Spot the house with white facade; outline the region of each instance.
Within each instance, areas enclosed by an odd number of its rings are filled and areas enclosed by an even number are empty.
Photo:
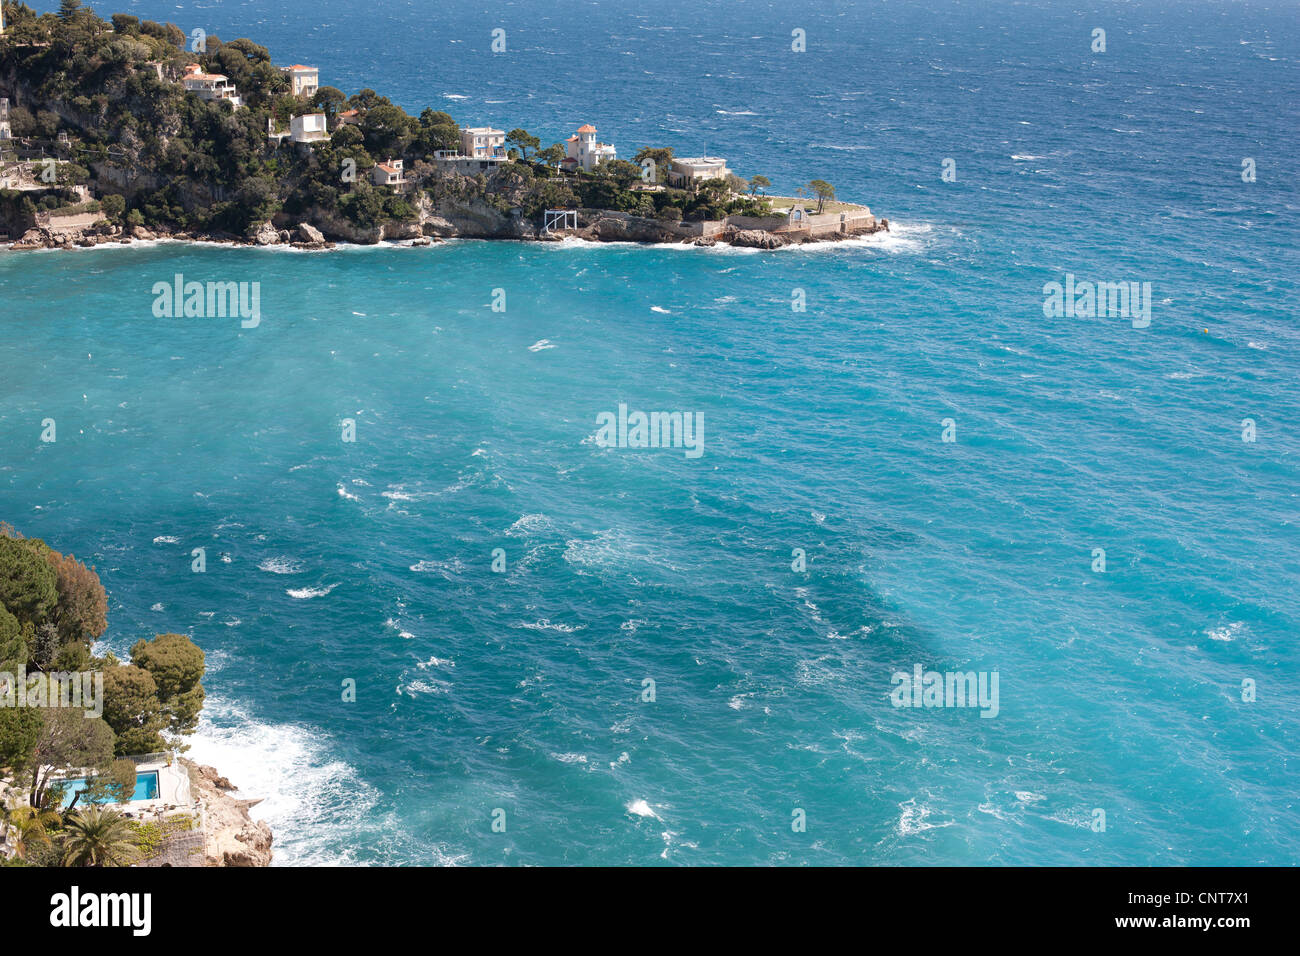
[[[390,158],[386,162],[378,164],[371,170],[372,183],[377,186],[392,186],[400,188],[405,185],[403,160]]]
[[[318,68],[296,64],[280,68],[287,76],[290,83],[290,92],[296,96],[313,96],[319,88],[319,81]]]
[[[682,188],[690,188],[708,180],[719,179],[726,179],[731,173],[727,166],[725,158],[704,156],[703,157],[683,158],[674,157],[671,161],[668,176],[670,184]]]
[[[329,138],[327,128],[326,115],[322,113],[311,113],[292,117],[290,123],[290,139],[296,143],[307,143],[323,141]]]
[[[202,99],[208,101],[229,101],[236,110],[242,106],[242,100],[239,96],[235,85],[225,75],[204,73],[198,64],[190,64],[186,69],[183,84],[186,91],[194,93]]]
[[[506,132],[489,127],[467,128],[461,131],[461,152],[465,158],[490,161],[505,161],[507,158],[505,146]]]
[[[600,143],[596,139],[596,128],[588,123],[578,128],[577,133],[566,140],[566,157],[561,166],[567,169],[580,168],[590,173],[597,165],[617,158],[615,147],[611,144]]]
[[[9,102],[8,98],[0,98],[0,140],[8,140],[12,138],[9,114]]]

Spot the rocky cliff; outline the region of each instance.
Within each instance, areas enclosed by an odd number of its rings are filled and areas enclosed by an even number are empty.
[[[196,787],[194,795],[204,808],[205,866],[269,866],[272,858],[272,831],[266,823],[252,820],[248,810],[261,801],[240,799],[234,796],[235,786],[213,768],[183,761],[191,771],[192,786]]]

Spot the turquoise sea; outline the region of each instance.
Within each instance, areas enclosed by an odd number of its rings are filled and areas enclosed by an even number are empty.
[[[627,157],[646,144],[726,156],[739,175],[767,174],[779,193],[821,177],[896,225],[867,240],[781,251],[473,242],[306,253],[160,244],[67,253],[0,253],[0,517],[97,566],[111,597],[107,647],[121,654],[140,636],[183,630],[208,651],[209,706],[192,752],[264,801],[280,864],[1291,864],[1300,853],[1296,744],[1300,730],[1300,389],[1297,15],[1285,3],[723,2],[402,3],[122,2],[115,9],[266,43],[278,62],[318,64],[324,84],[383,91],[413,113],[430,104],[467,125],[525,126],[549,144],[589,121]],[[891,675],[915,667],[999,674],[999,711],[893,707]],[[262,321],[153,317],[153,284],[185,279],[260,283]],[[701,414],[705,453],[600,446],[596,417],[619,407]],[[1152,284],[1151,322],[1044,315],[1043,285],[1066,278]],[[507,53],[489,53],[494,27],[507,30]],[[793,29],[806,30],[808,52],[790,51]],[[57,442],[41,442],[42,420],[56,420]]]

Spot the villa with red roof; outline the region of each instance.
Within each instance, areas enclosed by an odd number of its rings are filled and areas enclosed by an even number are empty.
[[[404,163],[402,159],[389,159],[384,163],[376,164],[371,171],[372,181],[376,186],[390,185],[399,188],[405,186],[406,182],[404,178]]]
[[[561,166],[567,169],[580,168],[587,172],[591,172],[597,164],[616,159],[616,151],[613,145],[596,142],[596,128],[589,123],[580,127],[575,135],[566,140],[566,157]]]

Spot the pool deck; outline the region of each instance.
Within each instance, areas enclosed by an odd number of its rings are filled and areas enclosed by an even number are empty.
[[[166,816],[174,812],[197,813],[200,808],[192,792],[189,775],[185,767],[176,759],[170,763],[162,759],[136,763],[136,774],[156,773],[158,778],[158,797],[146,800],[131,800],[123,804],[111,803],[107,805],[120,811],[125,816],[132,819],[141,819]]]

